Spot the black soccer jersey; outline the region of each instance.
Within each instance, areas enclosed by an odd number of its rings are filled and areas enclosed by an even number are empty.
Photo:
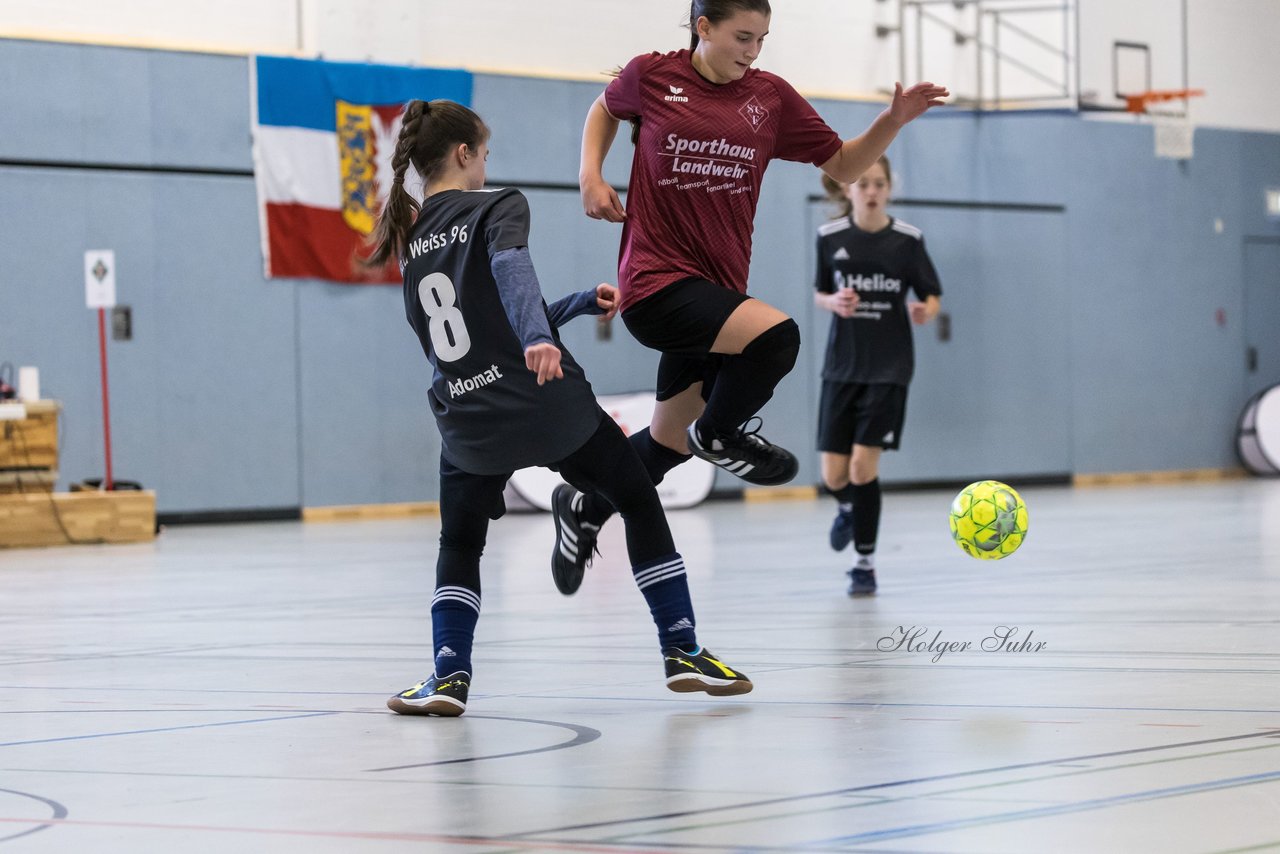
[[[860,230],[848,216],[820,226],[817,241],[816,289],[831,294],[842,288],[856,288],[860,300],[853,318],[832,317],[822,379],[850,383],[886,383],[907,386],[914,371],[913,339],[906,297],[909,289],[921,300],[931,295],[942,295],[937,273],[925,249],[923,236],[919,229],[893,218],[885,229],[872,233]]]
[[[601,412],[582,370],[551,329],[561,352],[562,378],[537,386],[536,375],[525,366],[524,350],[506,314],[490,264],[491,256],[500,251],[528,245],[529,215],[527,200],[518,190],[506,189],[493,191],[445,191],[429,196],[409,236],[403,271],[406,313],[435,372],[429,398],[442,438],[442,456],[463,471],[482,475],[507,473],[523,467],[553,463],[571,454],[595,432]]]

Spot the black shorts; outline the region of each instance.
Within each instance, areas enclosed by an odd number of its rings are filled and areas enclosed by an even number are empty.
[[[854,444],[893,450],[898,449],[905,418],[907,387],[899,385],[847,383],[824,380],[821,394],[818,431],[818,449],[823,452],[849,455]]]
[[[674,283],[641,300],[623,311],[622,318],[632,336],[643,345],[662,353],[658,371],[656,395],[659,401],[671,398],[698,382],[703,382],[703,398],[707,398],[723,358],[710,352],[721,329],[731,314],[744,302],[752,298],[704,279],[688,278]]]
[[[633,565],[641,565],[676,552],[661,503],[643,463],[616,422],[600,410],[598,428],[582,445],[566,457],[545,467],[557,472],[578,491],[598,493],[618,510],[625,520],[629,532],[628,553]],[[440,466],[441,542],[460,543],[482,550],[487,536],[488,521],[499,519],[506,511],[503,493],[510,474],[480,475],[463,471],[442,456]],[[479,577],[468,578],[469,585],[478,590]]]

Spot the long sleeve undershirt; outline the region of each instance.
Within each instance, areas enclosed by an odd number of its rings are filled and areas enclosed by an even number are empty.
[[[543,301],[540,285],[527,247],[515,247],[497,252],[491,258],[491,269],[498,286],[500,299],[513,329],[525,349],[539,343],[555,343],[551,330],[551,324],[558,328],[569,320],[581,314],[600,314],[604,311],[598,306],[594,289],[572,294],[557,301],[548,308]]]

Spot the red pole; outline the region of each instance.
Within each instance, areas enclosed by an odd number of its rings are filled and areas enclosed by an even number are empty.
[[[103,486],[105,490],[113,490],[109,404],[107,358],[105,322],[105,309],[101,307],[98,310],[98,322],[100,353],[105,457],[105,478]]]

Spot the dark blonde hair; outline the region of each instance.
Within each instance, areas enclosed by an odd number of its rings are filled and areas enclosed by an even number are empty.
[[[391,161],[394,177],[385,203],[367,243],[372,251],[358,263],[366,269],[380,269],[392,259],[401,258],[420,205],[404,187],[404,177],[411,163],[424,181],[428,181],[438,172],[452,150],[461,143],[474,151],[489,138],[490,130],[477,114],[467,107],[452,101],[442,99],[433,101],[412,100],[406,104],[402,117],[402,125]]]
[[[852,216],[852,202],[844,192],[844,186],[823,172],[821,180],[823,188],[829,200],[838,206],[838,213],[832,218],[837,219]],[[883,168],[890,187],[893,180],[890,160],[885,154],[875,162]]]
[[[696,49],[699,41],[696,24],[700,17],[705,17],[715,25],[741,11],[756,12],[771,16],[771,7],[768,0],[692,0],[688,26],[691,31],[690,51]]]

